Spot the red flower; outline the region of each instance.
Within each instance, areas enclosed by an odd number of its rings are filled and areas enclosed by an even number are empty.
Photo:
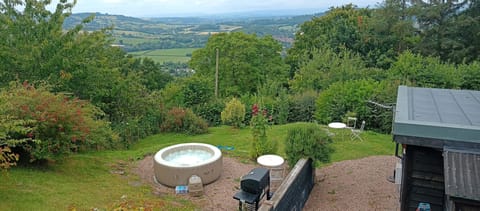
[[[252,116],[256,116],[258,114],[259,110],[257,103],[256,105],[255,103],[252,107]]]

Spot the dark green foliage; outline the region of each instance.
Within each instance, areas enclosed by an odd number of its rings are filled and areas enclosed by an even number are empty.
[[[398,60],[392,66],[389,71],[391,79],[398,80],[403,84],[422,87],[445,88],[455,89],[460,87],[461,79],[460,73],[454,65],[442,62],[439,58],[429,57],[424,57],[407,51],[399,56]]]
[[[315,112],[316,108],[316,104],[315,104],[318,94],[316,91],[311,90],[300,93],[291,96],[289,101],[290,105],[289,107],[288,122],[313,122],[315,118],[314,117]]]
[[[422,1],[413,1],[411,6],[412,14],[416,19],[418,24],[421,39],[417,47],[418,52],[423,53],[421,55],[438,57],[443,61],[447,61],[455,63],[471,62],[479,59],[480,43],[478,40],[478,34],[480,31],[480,5],[478,1],[460,0],[456,1],[431,1],[427,3]]]
[[[364,78],[366,78],[368,69],[366,68],[364,63],[361,58],[348,50],[344,48],[337,48],[338,53],[328,47],[327,47],[314,51],[310,52],[311,59],[305,61],[304,63],[300,64],[300,68],[295,73],[293,79],[289,81],[292,91],[299,93],[308,90],[313,90],[318,91],[326,89],[331,84],[339,81],[354,80]]]
[[[212,79],[215,78],[216,62],[216,53],[218,48],[219,54],[219,96],[223,97],[232,96],[237,96],[256,93],[261,85],[271,81],[278,81],[282,83],[286,83],[288,70],[281,57],[280,53],[282,50],[281,45],[270,36],[260,37],[239,32],[233,33],[223,33],[212,35],[204,48],[194,51],[189,66],[193,68],[200,77]]]
[[[161,90],[161,95],[163,102],[167,108],[178,107],[194,107],[206,104],[214,99],[214,93],[213,84],[209,79],[194,76],[192,77],[184,78],[180,78],[168,84],[165,88]]]
[[[183,95],[184,105],[187,107],[192,107],[192,106],[204,104],[212,100],[214,96],[214,88],[213,83],[209,80],[205,78],[195,77],[188,77],[183,82],[183,91],[182,89]]]
[[[127,58],[125,58],[125,62],[127,62],[127,64],[123,66],[122,71],[126,76],[130,72],[135,72],[139,74],[141,78],[142,84],[149,90],[159,90],[165,87],[169,82],[173,81],[173,77],[167,72],[163,70],[161,65],[156,63],[150,58],[133,58],[130,56]]]
[[[290,108],[289,97],[286,89],[279,89],[279,92],[275,99],[275,108],[273,116],[273,121],[277,124],[286,124],[288,121],[288,117]]]
[[[476,90],[480,90],[480,62],[476,61],[468,65],[463,64],[458,66],[458,69],[463,77],[461,88],[463,89]]]
[[[198,104],[194,106],[192,108],[195,114],[196,114],[205,120],[206,120],[209,126],[217,126],[221,125],[222,121],[221,120],[221,113],[225,108],[225,104],[223,101],[214,99],[208,102],[202,104]]]
[[[285,152],[287,157],[286,159],[290,166],[295,165],[299,159],[308,157],[313,159],[314,161],[325,162],[329,162],[331,153],[334,151],[330,144],[332,140],[323,129],[319,126],[315,124],[300,124],[288,129],[286,140],[285,141]]]
[[[178,108],[177,107],[169,110],[166,115],[165,119],[161,126],[161,130],[165,132],[175,132],[189,134],[202,134],[208,132],[208,124],[202,119],[194,114],[190,109]]]
[[[360,54],[362,57],[366,57],[373,46],[368,46],[368,39],[365,39],[364,31],[366,27],[363,25],[365,21],[371,14],[371,10],[365,9],[360,9],[350,4],[335,8],[330,9],[325,15],[313,18],[313,19],[302,24],[299,30],[296,34],[294,45],[288,51],[287,63],[291,65],[290,76],[292,77],[302,64],[313,58],[313,54],[319,49],[323,49],[328,48],[337,53],[344,49]]]

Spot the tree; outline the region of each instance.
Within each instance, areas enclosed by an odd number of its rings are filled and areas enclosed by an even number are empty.
[[[287,62],[291,67],[290,77],[293,77],[294,73],[300,66],[300,65],[308,60],[312,59],[313,55],[318,49],[329,48],[336,52],[346,49],[356,52],[362,52],[363,54],[370,49],[364,49],[364,44],[361,32],[365,28],[363,25],[366,20],[370,15],[370,10],[366,9],[359,9],[355,6],[350,4],[336,8],[332,8],[324,15],[319,17],[315,17],[310,21],[303,23],[300,27],[299,31],[296,33],[295,40],[293,47],[288,50]]]
[[[140,76],[142,83],[147,89],[152,91],[156,90],[160,90],[166,86],[169,82],[173,81],[173,77],[167,71],[162,69],[162,66],[154,61],[150,58],[144,57],[146,58],[134,58],[130,55],[124,59],[124,65],[122,65],[122,73],[126,75],[133,72],[138,74]]]
[[[293,78],[290,82],[290,86],[293,91],[297,93],[303,92],[306,90],[311,90],[320,91],[326,89],[331,84],[340,81],[354,80],[356,79],[365,78],[367,70],[364,63],[361,58],[345,49],[342,49],[338,54],[331,49],[326,47],[312,53],[312,59],[300,65]]]
[[[92,21],[95,16],[89,16],[80,24],[68,30],[61,29],[64,21],[71,13],[76,1],[61,0],[57,5],[55,11],[52,12],[45,8],[52,2],[44,0],[5,0],[0,6],[0,86],[5,86],[11,81],[28,81],[33,84],[48,82],[52,86],[51,92],[67,92],[81,99],[89,101],[102,110],[115,129],[124,135],[132,130],[136,132],[133,140],[159,130],[159,126],[162,113],[161,103],[151,95],[151,90],[157,90],[163,87],[171,78],[158,67],[153,61],[129,58],[123,49],[111,46],[113,40],[108,32],[109,28],[88,32],[83,30],[84,25]]]
[[[190,63],[191,68],[195,70],[196,74],[202,77],[213,79],[215,77],[216,55],[216,50],[219,49],[219,92],[220,96],[239,96],[246,93],[256,93],[260,85],[272,81],[287,82],[287,68],[282,59],[280,53],[282,49],[280,44],[270,36],[260,38],[255,35],[251,35],[240,32],[223,33],[212,35],[204,48],[194,51]],[[216,86],[212,83],[212,87]]]
[[[426,56],[431,56],[438,57],[443,61],[450,61],[455,63],[470,62],[479,58],[480,46],[478,39],[478,33],[480,33],[480,4],[478,1],[464,0],[447,0],[437,1],[431,0],[425,1],[411,0],[413,15],[417,21],[421,40],[416,50]]]
[[[409,15],[411,12],[407,6],[407,0],[387,0],[380,4],[377,8],[373,9],[371,17],[364,21],[365,27],[366,30],[362,31],[364,36],[363,40],[368,46],[369,51],[364,58],[366,64],[384,69],[388,69],[390,67],[391,63],[395,61],[397,56],[406,50],[414,48],[419,39],[414,26],[414,20]]]

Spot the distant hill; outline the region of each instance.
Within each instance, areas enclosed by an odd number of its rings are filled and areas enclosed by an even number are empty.
[[[157,18],[137,18],[120,15],[114,15],[98,13],[76,13],[67,18],[64,23],[64,28],[69,29],[82,22],[82,20],[92,15],[95,15],[94,20],[86,25],[84,29],[90,31],[97,30],[108,27],[113,27],[113,35],[117,44],[121,44],[128,51],[140,51],[160,49],[181,48],[196,48],[203,47],[211,34],[223,32],[242,31],[246,33],[254,33],[260,36],[271,35],[276,39],[283,43],[284,47],[289,47],[293,41],[295,32],[298,30],[300,24],[322,14],[290,16],[286,15],[282,16],[260,17],[236,16],[232,15],[204,17],[179,17]]]

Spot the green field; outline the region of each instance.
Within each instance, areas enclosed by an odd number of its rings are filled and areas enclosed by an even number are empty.
[[[148,57],[161,64],[165,62],[188,62],[191,58],[186,54],[190,54],[195,50],[199,48],[177,48],[175,49],[163,49],[144,51],[130,52],[130,54],[136,57]]]
[[[173,194],[154,195],[150,186],[141,183],[139,177],[131,171],[135,166],[135,161],[142,159],[146,155],[151,155],[164,147],[175,144],[189,142],[208,143],[214,145],[234,146],[234,150],[224,152],[224,156],[234,157],[243,162],[254,162],[248,158],[251,136],[250,128],[238,129],[224,126],[220,127],[210,128],[208,134],[192,136],[180,134],[162,134],[151,136],[140,141],[127,150],[92,152],[72,155],[64,161],[41,167],[18,167],[5,171],[0,171],[0,210],[125,210],[118,207],[129,207],[128,210],[142,210],[142,208],[150,208],[154,210],[193,210],[200,208],[188,201],[177,198]],[[335,151],[332,155],[332,162],[354,159],[375,155],[393,155],[394,146],[389,135],[366,132],[362,134],[364,141],[352,141],[348,138],[343,138],[340,131],[330,131],[335,133],[333,146]],[[268,138],[277,141],[279,145],[278,154],[285,156],[284,149],[284,142],[288,129],[295,125],[307,123],[298,123],[271,127],[267,132]],[[124,174],[111,173],[124,170]]]

